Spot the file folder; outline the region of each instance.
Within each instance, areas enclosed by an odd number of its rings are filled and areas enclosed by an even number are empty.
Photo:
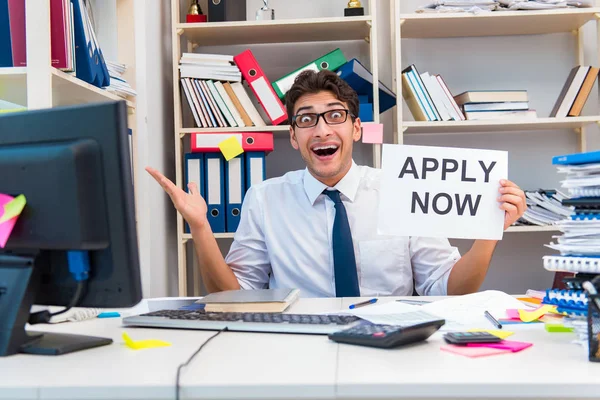
[[[337,74],[343,79],[360,95],[368,95],[369,102],[373,103],[373,77],[370,71],[363,66],[356,58],[354,58],[339,68]],[[392,91],[380,82],[379,83],[379,112],[382,113],[396,105],[396,96]]]
[[[93,63],[94,51],[89,33],[85,16],[86,11],[82,0],[72,0],[73,10],[75,45],[76,77],[95,86],[97,81],[97,69]]]
[[[195,133],[191,135],[191,152],[220,152],[218,144],[232,136],[237,137],[244,151],[255,151],[270,152],[274,150],[273,134],[270,132],[247,132],[239,133],[234,132],[230,133]]]
[[[317,72],[321,70],[326,70],[335,71],[340,67],[347,62],[345,57],[341,50],[338,48],[318,58],[287,75],[277,80],[273,83],[273,87],[279,98],[283,100],[284,96],[293,84],[296,77],[303,71],[310,70]]]
[[[9,18],[9,9],[8,0],[0,0],[0,67],[13,67],[12,53],[11,36]]]
[[[246,186],[247,191],[252,185],[263,182],[266,178],[265,157],[265,152],[245,152]]]
[[[239,68],[244,78],[248,83],[251,89],[262,106],[273,125],[277,125],[287,120],[287,113],[282,103],[277,96],[270,82],[266,76],[250,50],[248,49],[234,57],[234,61]]]
[[[26,46],[26,33],[25,0],[8,0],[8,7],[10,26],[10,36],[12,52],[12,63],[14,67],[21,67],[27,65]]]
[[[577,153],[571,154],[558,156],[554,156],[552,160],[552,164],[557,165],[574,165],[592,163],[596,163],[600,162],[600,151],[594,151],[592,152]]]
[[[196,183],[200,194],[205,199],[204,170],[204,153],[186,153],[184,157],[185,162],[184,167],[184,190],[189,193],[188,184],[192,182]],[[185,222],[185,232],[190,233],[189,225]]]
[[[241,208],[246,188],[245,181],[245,170],[244,155],[242,154],[230,160],[225,162],[226,202],[226,215],[225,219],[227,232],[235,232],[240,222]]]
[[[225,177],[224,170],[225,158],[219,153],[204,153],[205,166],[204,170],[206,183],[205,192],[206,196],[204,197],[206,201],[208,209],[207,213],[207,217],[213,233],[225,233]]]
[[[373,108],[373,104],[371,103],[359,103],[359,114],[358,116],[362,123],[363,122],[372,122],[374,121]]]

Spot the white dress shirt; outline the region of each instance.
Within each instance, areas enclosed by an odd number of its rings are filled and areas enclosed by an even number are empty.
[[[306,169],[287,173],[280,177],[267,180],[250,188],[246,194],[242,207],[241,220],[226,260],[243,289],[278,288],[299,288],[303,297],[335,297],[334,263],[332,245],[332,231],[335,214],[334,202],[321,192],[328,187],[317,180]],[[447,239],[418,237],[385,236],[377,234],[377,215],[381,170],[353,164],[349,171],[335,187],[341,194],[341,198],[346,209],[352,234],[361,296],[412,295],[414,286],[420,295],[446,295],[448,278],[452,267],[460,257],[458,250],[450,245]]]

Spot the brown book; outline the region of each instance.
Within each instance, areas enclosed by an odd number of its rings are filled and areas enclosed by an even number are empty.
[[[229,96],[234,105],[238,111],[243,121],[246,126],[250,127],[254,125],[252,121],[239,100],[232,88],[230,82],[224,82],[223,85],[225,90]]]
[[[571,70],[567,79],[561,91],[551,112],[549,117],[556,117],[558,111],[574,79],[577,71],[582,67],[578,65]]]
[[[600,68],[591,67],[587,74],[579,91],[571,108],[568,113],[568,116],[580,116],[582,110],[590,94],[598,75]]]
[[[204,304],[204,310],[207,312],[282,312],[297,300],[299,296],[299,289],[268,289],[246,290],[241,290],[234,290],[212,293],[198,300],[196,304]]]

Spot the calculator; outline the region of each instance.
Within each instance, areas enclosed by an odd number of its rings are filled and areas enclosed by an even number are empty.
[[[425,340],[438,330],[446,321],[442,319],[438,319],[411,325],[405,325],[401,326],[395,325],[385,325],[365,323],[331,334],[327,337],[336,342],[350,344],[383,348],[392,348]]]
[[[500,337],[494,335],[487,332],[449,332],[443,335],[445,342],[452,344],[465,345],[469,343],[496,343],[502,340]]]

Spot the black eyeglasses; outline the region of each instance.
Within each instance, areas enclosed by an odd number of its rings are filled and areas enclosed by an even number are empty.
[[[345,123],[349,114],[352,118],[356,117],[347,109],[334,109],[336,110],[331,110],[321,113],[306,113],[294,115],[292,118],[292,125],[301,128],[308,128],[316,126],[318,124],[319,118],[323,118],[328,125],[335,125]]]

